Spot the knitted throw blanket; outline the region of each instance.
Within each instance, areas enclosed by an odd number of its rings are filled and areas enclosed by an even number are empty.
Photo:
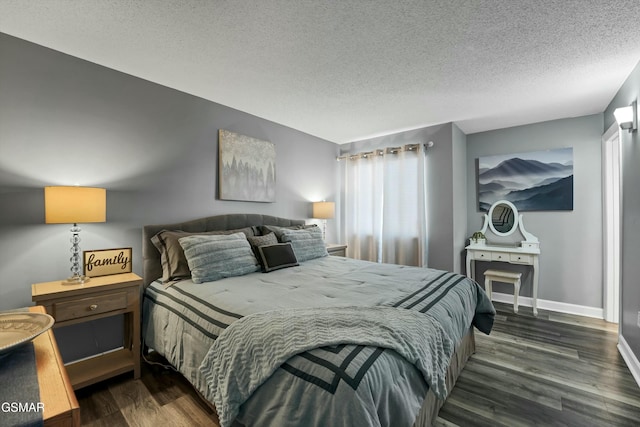
[[[446,398],[447,393],[445,380],[447,368],[455,346],[439,323],[428,315],[407,309],[379,306],[367,307],[305,308],[276,310],[252,314],[234,322],[220,335],[209,350],[200,367],[201,373],[205,376],[208,389],[205,397],[216,405],[221,427],[229,427],[239,412],[239,408],[263,382],[267,380],[282,364],[295,355],[319,347],[343,344],[365,345],[393,349],[420,370],[431,390],[441,399]]]

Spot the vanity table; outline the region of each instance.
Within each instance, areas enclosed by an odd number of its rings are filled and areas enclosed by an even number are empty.
[[[488,214],[484,215],[484,224],[481,233],[486,237],[482,239],[471,239],[470,244],[466,248],[466,266],[467,276],[475,280],[475,261],[501,262],[531,266],[533,270],[532,287],[533,314],[538,315],[537,302],[539,267],[538,257],[540,253],[539,242],[537,238],[525,230],[522,215],[518,213],[517,209],[510,201],[502,200],[492,204]],[[515,235],[517,230],[520,234],[521,240],[514,242],[512,237],[519,237]]]

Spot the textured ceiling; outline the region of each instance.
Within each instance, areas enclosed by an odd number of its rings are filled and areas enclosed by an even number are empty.
[[[467,134],[516,125],[602,112],[640,59],[640,0],[479,0],[385,1],[253,0],[206,1],[188,0],[136,1],[132,0],[0,0],[0,31],[117,70],[174,88],[340,143],[452,121]]]

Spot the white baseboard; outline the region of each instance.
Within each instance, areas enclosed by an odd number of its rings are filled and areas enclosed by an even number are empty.
[[[626,341],[622,335],[619,335],[617,347],[620,353],[632,374],[639,387],[640,385],[640,362],[631,349]]]
[[[578,305],[547,300],[537,299],[537,303],[538,309],[542,309],[570,314],[578,315],[602,319],[604,318],[604,309],[602,308]],[[493,292],[492,295],[492,300],[499,302],[510,304],[513,304],[513,295]],[[532,307],[533,305],[533,298],[518,296],[518,305]]]

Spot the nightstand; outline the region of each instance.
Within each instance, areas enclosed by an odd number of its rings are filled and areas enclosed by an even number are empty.
[[[327,244],[327,250],[330,256],[340,256],[345,257],[346,255],[346,251],[347,245],[339,244]]]
[[[124,348],[68,364],[66,368],[73,388],[78,389],[103,380],[133,370],[134,379],[140,378],[140,330],[141,326],[140,307],[140,298],[142,279],[133,272],[92,278],[89,282],[79,285],[62,283],[62,280],[32,284],[32,300],[38,305],[44,306],[47,313],[53,316],[56,321],[54,328],[91,321],[124,313]]]

